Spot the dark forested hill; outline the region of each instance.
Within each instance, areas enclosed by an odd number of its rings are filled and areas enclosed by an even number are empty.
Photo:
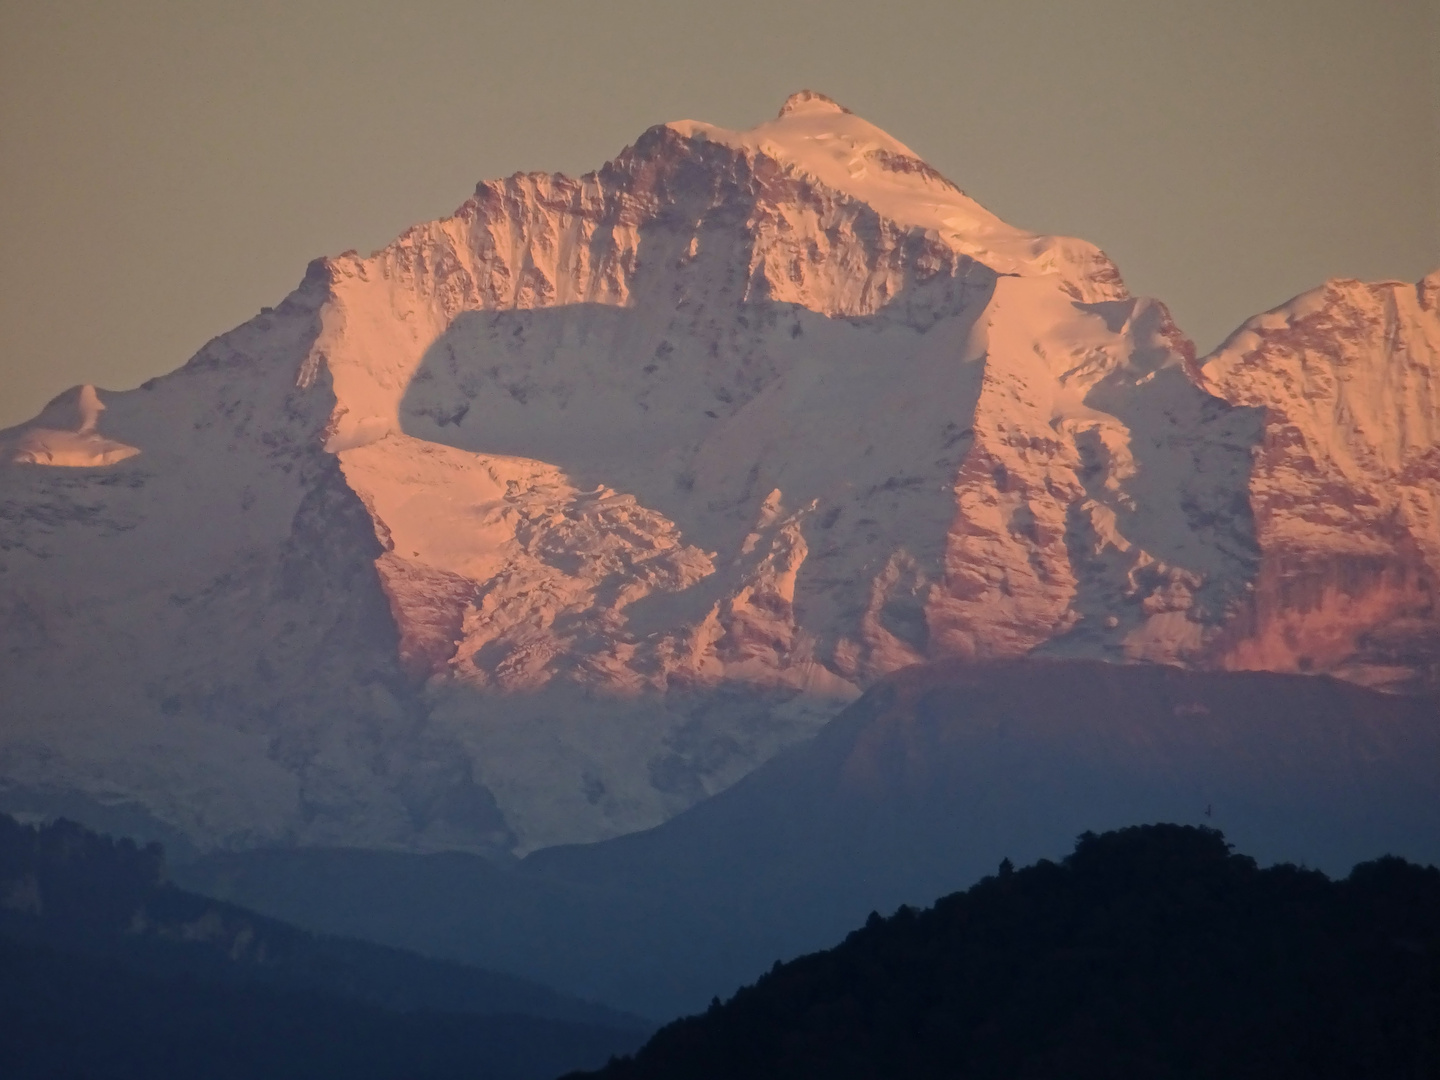
[[[67,821],[32,828],[0,815],[0,1076],[61,1076],[389,1077],[434,1076],[546,1077],[633,1048],[644,1036],[643,1022],[523,980],[458,964],[435,961],[381,946],[308,933],[238,907],[184,892],[167,883],[161,850],[97,835]]]
[[[634,1058],[613,1063],[597,1075],[609,1080],[924,1078],[1249,1078],[1428,1078],[1440,1077],[1440,871],[1389,857],[1360,865],[1343,881],[1287,864],[1261,870],[1211,829],[1156,824],[1082,837],[1070,857],[992,876],[922,912],[904,907],[889,919],[874,916],[836,948],[785,963],[706,1013],[665,1026]]]

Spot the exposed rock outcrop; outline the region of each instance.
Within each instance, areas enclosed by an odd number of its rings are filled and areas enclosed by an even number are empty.
[[[1440,307],[1439,270],[1418,283],[1333,281],[1243,325],[1204,363],[1203,384],[1232,402],[1263,407],[1266,421],[1249,486],[1261,556],[1251,601],[1219,661],[1228,667],[1330,672],[1370,685],[1395,688],[1434,687],[1440,679],[1440,612],[1435,604],[1440,577]]]

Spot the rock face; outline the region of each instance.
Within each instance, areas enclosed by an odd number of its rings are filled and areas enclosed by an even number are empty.
[[[1440,611],[1435,607],[1440,571],[1440,285],[1440,270],[1416,284],[1333,281],[1245,324],[1204,363],[1203,385],[1234,403],[1265,407],[1264,437],[1256,452],[1250,495],[1262,555],[1250,602],[1218,658],[1223,666],[1290,671],[1330,671],[1358,682],[1398,689],[1434,687],[1440,679]]]
[[[75,413],[0,434],[0,631],[5,799],[96,813],[133,806],[202,845],[286,842],[519,851],[646,828],[719,790],[816,726],[880,675],[923,659],[1012,657],[1035,651],[1133,661],[1331,671],[1379,686],[1433,682],[1428,599],[1438,537],[1431,479],[1437,288],[1340,284],[1250,324],[1202,367],[1160,303],[1129,296],[1115,267],[1092,244],[1027,233],[1000,222],[894,139],[820,95],[800,93],[775,120],[743,133],[687,121],[654,128],[596,173],[577,178],[532,174],[482,184],[451,218],[412,228],[381,252],[319,260],[282,305],[211,343],[181,370],[126,394],[73,391]],[[1297,379],[1316,380],[1330,397],[1301,396]]]

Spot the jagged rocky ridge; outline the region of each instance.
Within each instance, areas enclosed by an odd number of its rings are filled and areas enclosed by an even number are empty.
[[[1434,685],[1436,526],[1431,373],[1440,351],[1440,273],[1415,286],[1333,283],[1251,323],[1202,363],[1160,303],[1129,296],[1117,270],[1092,244],[1026,233],[1000,222],[892,138],[819,95],[799,93],[772,122],[738,133],[688,121],[653,128],[602,170],[577,179],[534,173],[486,183],[452,217],[413,228],[376,254],[317,260],[290,298],[206,347],[182,369],[127,394],[79,389],[0,441],[0,629],[6,723],[0,765],[10,803],[62,805],[91,821],[130,806],[200,845],[293,842],[515,851],[645,828],[716,791],[814,728],[879,675],[922,659],[1050,653],[1203,666],[1325,671],[1398,691]]]

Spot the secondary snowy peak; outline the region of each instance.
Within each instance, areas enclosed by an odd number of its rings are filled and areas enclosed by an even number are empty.
[[[1262,557],[1250,614],[1224,662],[1232,666],[1287,670],[1329,670],[1372,685],[1400,686],[1433,682],[1440,667],[1440,613],[1434,602],[1440,583],[1440,275],[1440,269],[1416,283],[1333,280],[1247,322],[1203,363],[1203,384],[1234,404],[1264,407],[1265,425],[1250,481],[1250,495]]]
[[[30,422],[0,431],[0,462],[75,467],[103,466],[113,464],[139,453],[138,449],[102,435],[99,431],[100,416],[105,407],[94,385],[85,384],[71,388],[50,401],[36,418]]]

